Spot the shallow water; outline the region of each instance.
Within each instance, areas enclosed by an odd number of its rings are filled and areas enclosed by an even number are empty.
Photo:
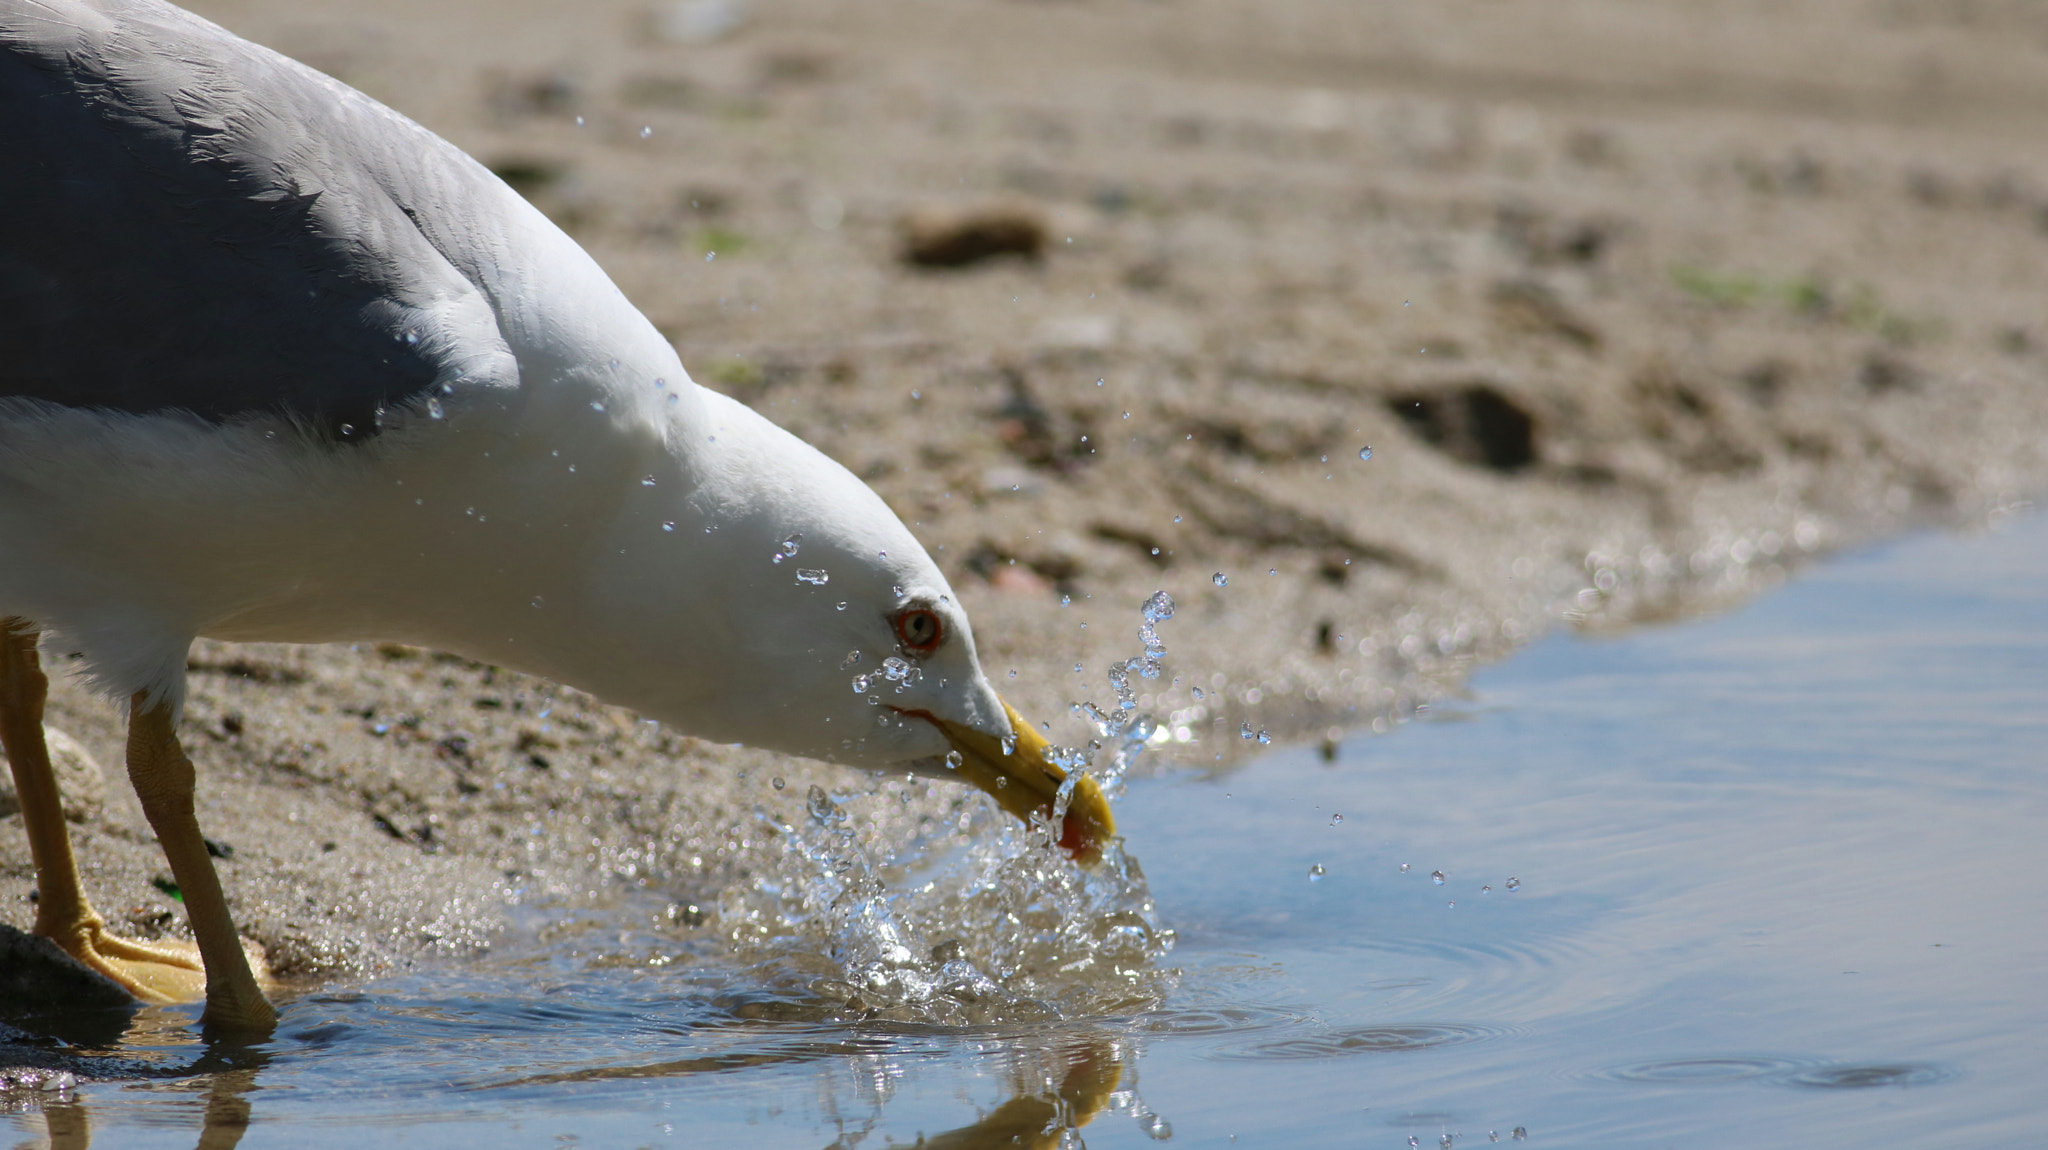
[[[1559,1146],[2003,1145],[2037,1141],[2048,1118],[2048,606],[2048,516],[1973,539],[1921,536],[1839,560],[1731,616],[1610,639],[1551,638],[1476,678],[1470,699],[1386,737],[1355,739],[1328,762],[1314,750],[1281,751],[1236,772],[1134,780],[1118,814],[1174,946],[1140,980],[1157,1003],[1078,1020],[950,1026],[850,1018],[787,950],[739,964],[711,940],[682,946],[644,929],[644,908],[549,928],[465,971],[438,970],[291,1002],[275,1040],[250,1050],[199,1045],[180,1011],[146,1014],[117,1050],[138,1079],[88,1082],[73,1100],[0,1120],[17,1141],[132,1147],[405,1145],[806,1146],[1085,1144],[1441,1147],[1489,1140]]]

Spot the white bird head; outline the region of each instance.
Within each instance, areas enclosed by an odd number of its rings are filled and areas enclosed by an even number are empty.
[[[971,623],[939,567],[898,516],[865,484],[837,463],[749,409],[715,393],[700,392],[667,422],[661,444],[622,454],[613,440],[611,465],[585,482],[614,485],[620,494],[610,520],[583,551],[594,561],[548,598],[550,613],[569,628],[551,632],[546,672],[691,734],[857,766],[963,779],[985,790],[1019,819],[1050,812],[1067,773],[1046,760],[1047,741],[998,696],[979,662]],[[1115,829],[1109,808],[1094,781],[1082,777],[1074,787],[1060,840],[1075,857],[1091,861]]]

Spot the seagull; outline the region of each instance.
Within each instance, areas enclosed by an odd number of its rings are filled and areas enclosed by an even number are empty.
[[[736,401],[693,384],[674,349],[579,246],[480,164],[428,130],[335,80],[160,0],[0,0],[0,737],[14,773],[40,891],[34,931],[149,1002],[204,998],[204,1025],[260,1033],[275,1023],[253,956],[238,936],[194,814],[194,770],[177,737],[193,639],[306,643],[392,641],[439,649],[574,686],[692,735],[872,769],[963,779],[1027,822],[1065,811],[1053,837],[1081,863],[1097,859],[1115,824],[1096,783],[1051,763],[1046,740],[998,697],[978,661],[970,622],[937,564],[881,498],[836,462]],[[42,648],[72,653],[89,684],[128,710],[127,772],[179,885],[196,945],[130,941],[111,934],[81,888],[43,735]]]

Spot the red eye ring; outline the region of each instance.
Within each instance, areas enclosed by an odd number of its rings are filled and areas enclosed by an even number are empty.
[[[923,654],[933,651],[945,640],[945,629],[941,617],[930,608],[914,607],[898,614],[894,620],[894,627],[901,644],[910,651]]]

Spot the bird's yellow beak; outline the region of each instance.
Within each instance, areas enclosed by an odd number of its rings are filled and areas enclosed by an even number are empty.
[[[1013,749],[1005,754],[1002,739],[921,711],[906,712],[933,722],[963,759],[954,773],[990,794],[1002,808],[1026,822],[1036,812],[1049,817],[1056,795],[1067,774],[1044,758],[1048,742],[1007,703],[1003,703],[1014,733]],[[1109,804],[1092,778],[1081,777],[1072,794],[1058,843],[1084,866],[1098,862],[1102,846],[1116,831]]]

